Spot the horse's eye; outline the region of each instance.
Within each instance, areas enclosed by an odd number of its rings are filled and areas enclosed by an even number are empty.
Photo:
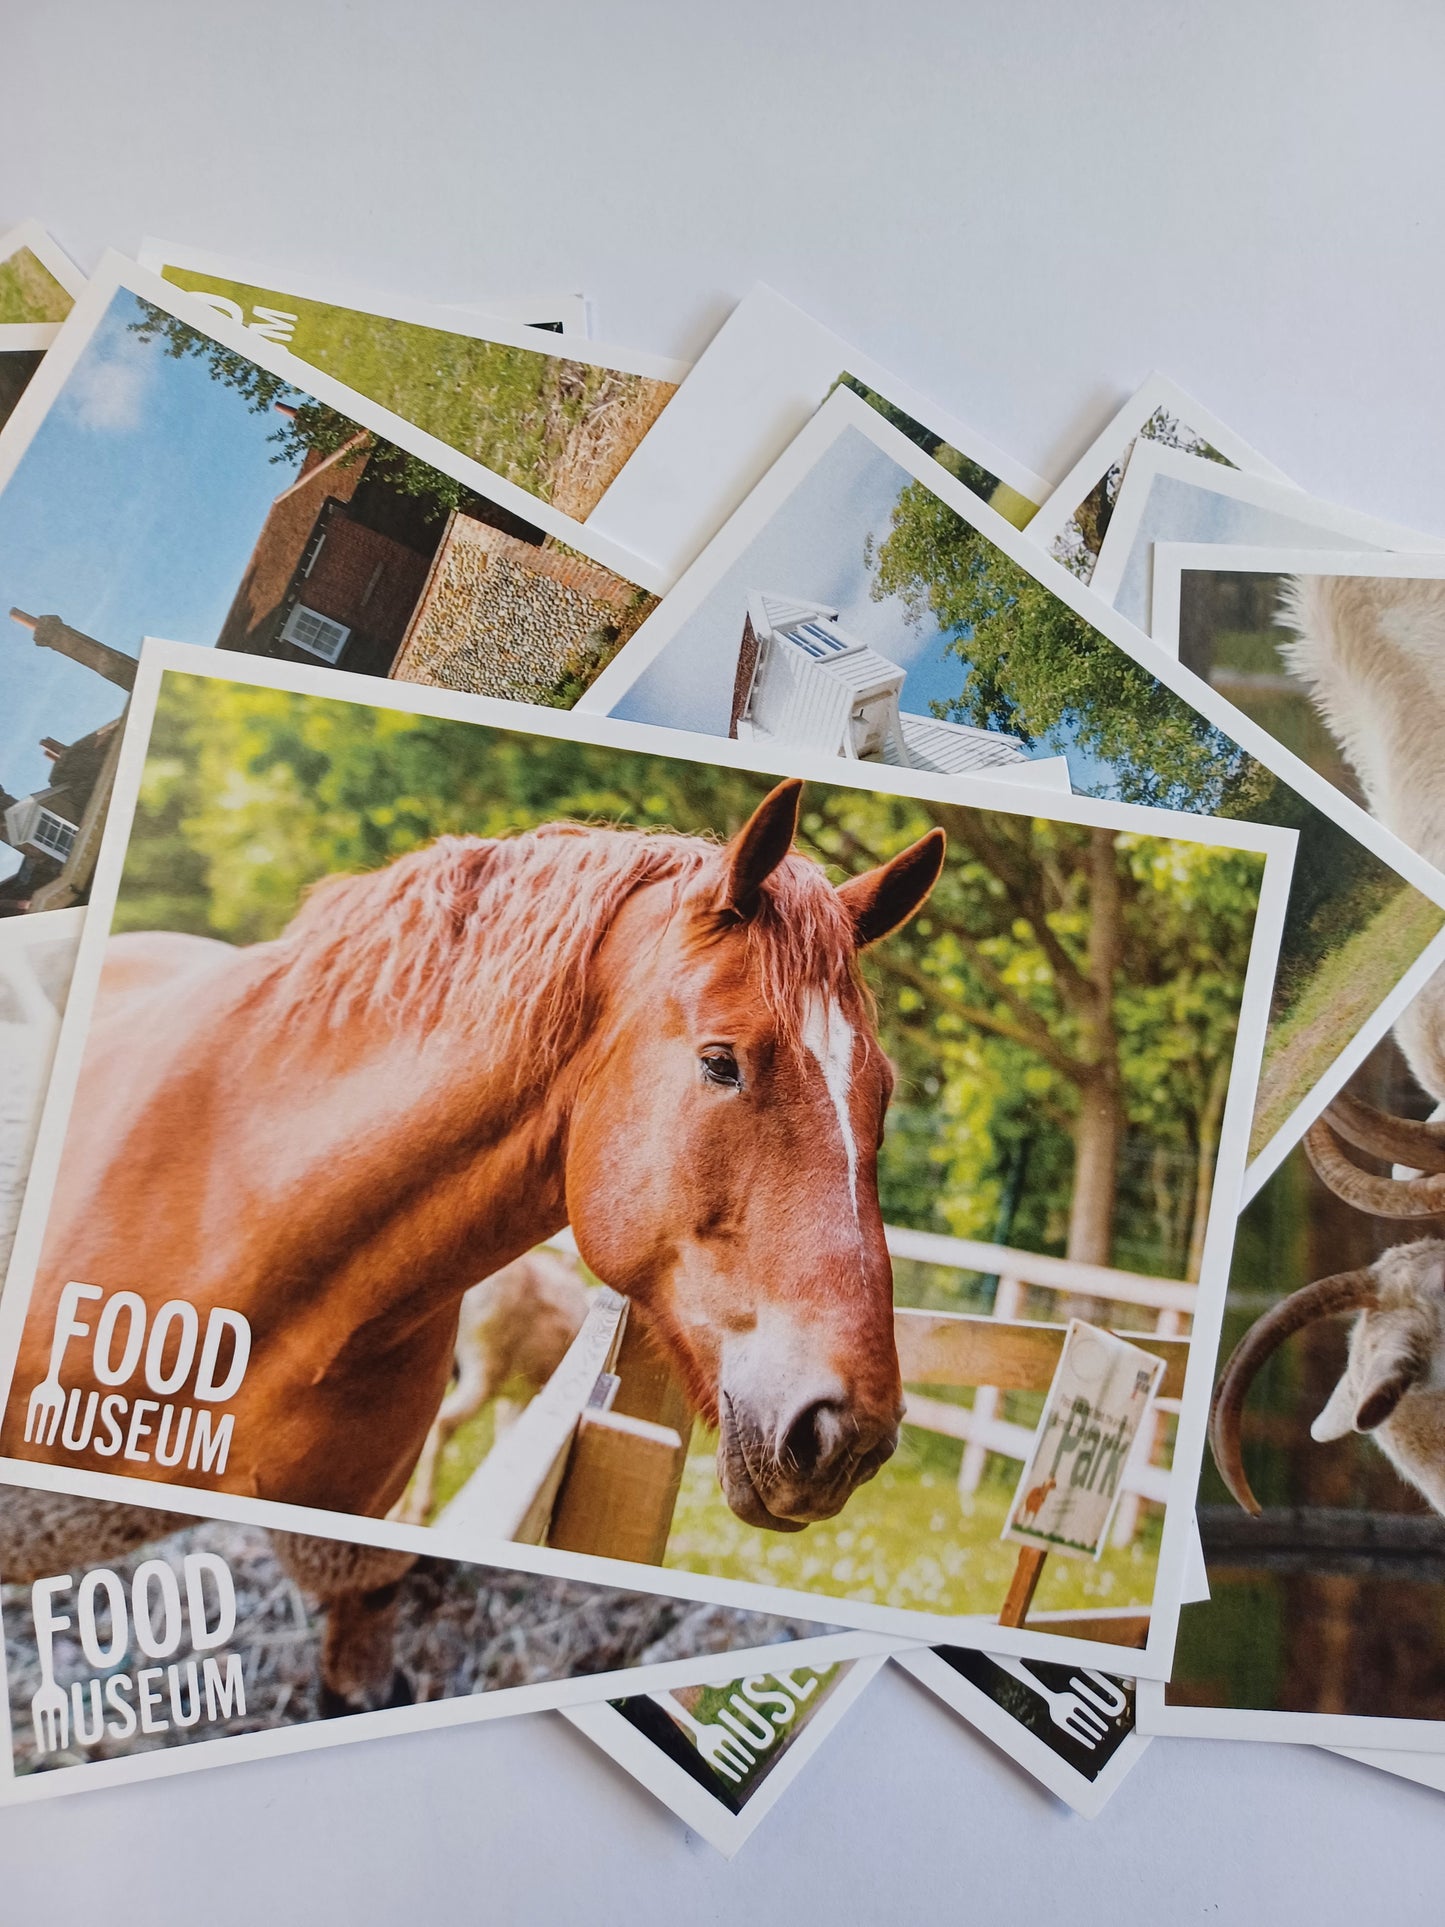
[[[704,1078],[707,1082],[728,1089],[742,1089],[742,1073],[735,1055],[732,1050],[724,1046],[711,1046],[700,1052],[700,1062]]]

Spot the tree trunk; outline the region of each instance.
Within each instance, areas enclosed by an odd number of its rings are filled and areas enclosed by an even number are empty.
[[[1100,1066],[1094,1077],[1080,1087],[1080,1106],[1073,1133],[1075,1154],[1066,1254],[1069,1259],[1100,1265],[1111,1263],[1118,1160],[1123,1131],[1123,1119],[1114,1064]]]
[[[1114,985],[1120,959],[1120,889],[1113,831],[1097,828],[1091,832],[1089,918],[1086,972],[1091,992],[1090,1006],[1082,1026],[1081,1053],[1090,1069],[1079,1081],[1079,1110],[1074,1130],[1075,1163],[1066,1252],[1067,1258],[1107,1266],[1111,1258],[1119,1156],[1124,1128],[1113,1005]]]
[[[1187,1282],[1199,1282],[1201,1273],[1223,1111],[1227,1095],[1231,1059],[1223,1056],[1213,1072],[1200,1120],[1190,1240],[1185,1275]]]

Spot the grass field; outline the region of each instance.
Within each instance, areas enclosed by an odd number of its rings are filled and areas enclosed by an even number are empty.
[[[672,385],[542,352],[486,341],[177,269],[167,269],[166,278],[181,288],[228,297],[248,316],[257,304],[297,317],[293,334],[286,345],[298,356],[575,519],[585,519],[673,394]]]
[[[28,248],[22,248],[0,263],[0,324],[44,324],[63,322],[73,305],[71,297]]]
[[[747,1527],[730,1512],[718,1489],[710,1438],[697,1441],[687,1465],[665,1564],[685,1570],[942,1614],[997,1614],[1003,1603],[1020,1548],[999,1538],[1012,1496],[1011,1485],[987,1480],[971,1498],[960,1497],[955,1482],[961,1446],[907,1426],[898,1452],[876,1479],[856,1491],[839,1517],[791,1535]],[[1098,1563],[1063,1555],[1048,1558],[1033,1611],[1150,1605],[1157,1563],[1157,1528],[1147,1526],[1128,1549],[1109,1549]]]
[[[1445,911],[1407,884],[1389,903],[1326,960],[1291,1008],[1270,1027],[1251,1132],[1250,1155],[1255,1155],[1275,1134],[1337,1056],[1343,1044],[1374,1011],[1445,923]]]

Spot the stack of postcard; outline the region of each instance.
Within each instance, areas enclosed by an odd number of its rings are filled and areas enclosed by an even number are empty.
[[[1429,747],[1445,623],[1445,542],[1310,499],[1172,384],[1152,378],[1053,488],[767,288],[744,298],[695,366],[599,343],[582,297],[543,292],[436,308],[156,242],[85,277],[29,222],[0,246],[0,1331],[1,1801],[542,1708],[556,1708],[724,1852],[734,1851],[889,1658],[1078,1812],[1096,1812],[1157,1733],[1319,1742],[1445,1787],[1445,1240],[1445,994],[1445,808]]]

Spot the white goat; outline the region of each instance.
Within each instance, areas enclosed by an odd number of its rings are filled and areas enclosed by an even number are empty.
[[[1445,579],[1320,574],[1297,576],[1283,584],[1278,621],[1294,634],[1280,649],[1353,769],[1372,814],[1426,860],[1445,870]],[[1289,1295],[1254,1324],[1232,1356],[1216,1388],[1210,1439],[1223,1478],[1236,1499],[1252,1513],[1259,1510],[1244,1472],[1239,1441],[1239,1419],[1249,1387],[1265,1360],[1288,1336],[1319,1318],[1355,1311],[1345,1371],[1310,1431],[1319,1442],[1337,1439],[1352,1431],[1371,1432],[1396,1469],[1445,1515],[1445,1241],[1426,1239],[1388,1249],[1369,1267],[1317,1281]],[[1387,1115],[1347,1095],[1339,1096],[1306,1135],[1306,1150],[1317,1173],[1336,1195],[1371,1215],[1400,1220],[1445,1217],[1445,978],[1439,971],[1395,1024],[1395,1035],[1417,1081],[1441,1108],[1426,1124]],[[1394,1164],[1393,1176],[1362,1171],[1345,1153],[1344,1144]]]

